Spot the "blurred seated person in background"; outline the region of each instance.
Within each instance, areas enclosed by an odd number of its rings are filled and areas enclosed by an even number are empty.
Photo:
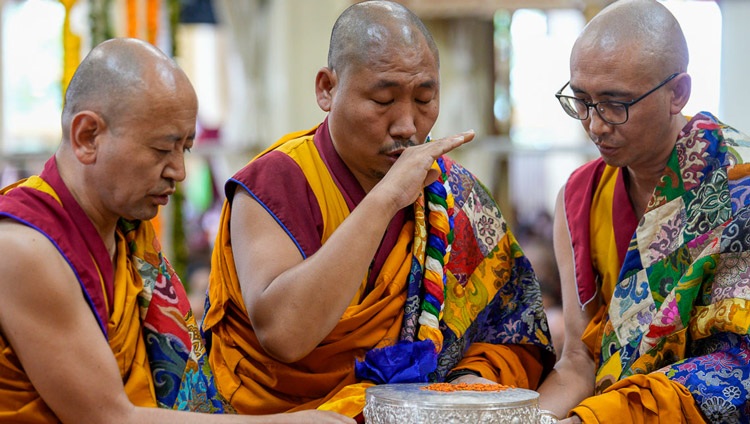
[[[199,260],[195,263],[193,268],[188,270],[188,296],[194,316],[199,325],[203,321],[206,293],[210,271],[210,266],[205,264]]]
[[[750,154],[748,138],[705,111],[689,117],[681,113],[691,93],[687,44],[677,20],[662,4],[652,0],[623,0],[613,3],[589,22],[573,46],[570,62],[570,80],[557,95],[564,111],[581,122],[602,156],[574,171],[558,197],[555,220],[554,244],[562,282],[566,340],[560,361],[540,389],[540,405],[570,422],[605,423],[749,422],[750,354],[748,331],[750,324],[750,197],[746,196],[750,182],[750,168],[743,160]]]
[[[18,423],[155,423],[352,422],[350,418],[320,411],[270,417],[245,417],[237,415],[209,415],[177,410],[219,413],[229,409],[214,387],[202,340],[183,287],[162,252],[150,221],[167,202],[177,183],[185,178],[184,153],[193,145],[198,101],[189,79],[170,58],[150,44],[135,39],[114,39],[99,44],[81,63],[67,88],[62,117],[62,140],[56,154],[48,160],[42,172],[2,190],[0,197],[0,396],[0,421]]]
[[[315,85],[318,105],[329,115],[317,128],[287,135],[251,161],[228,182],[221,225],[214,248],[204,329],[212,333],[210,359],[220,391],[240,413],[265,413],[316,408],[338,411],[352,417],[362,416],[365,389],[374,384],[438,381],[498,383],[534,389],[554,360],[538,282],[490,194],[468,171],[444,155],[474,138],[473,132],[426,142],[439,110],[439,61],[437,47],[426,27],[413,13],[394,1],[369,1],[350,6],[334,23],[327,66],[318,71]]]
[[[552,343],[558,358],[562,350],[565,339],[565,329],[562,311],[562,301],[559,275],[552,245],[552,240],[547,236],[539,234],[530,234],[518,239],[523,248],[524,254],[532,265],[540,285],[544,310],[548,321]]]

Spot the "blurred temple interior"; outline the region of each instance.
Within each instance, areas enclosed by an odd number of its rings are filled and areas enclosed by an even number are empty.
[[[176,58],[196,87],[200,104],[197,142],[187,159],[188,177],[175,197],[157,218],[165,250],[196,300],[195,307],[200,311],[211,247],[223,197],[223,183],[261,149],[290,131],[311,128],[325,117],[315,102],[313,80],[318,69],[326,65],[328,39],[334,20],[353,1],[349,0],[3,0],[0,23],[0,98],[0,185],[37,173],[59,143],[61,102],[66,81],[92,45],[111,37],[130,36],[146,39]],[[551,220],[555,196],[572,169],[598,155],[578,122],[566,116],[553,95],[568,79],[568,58],[573,41],[588,19],[612,1],[608,0],[403,0],[430,28],[441,51],[441,112],[432,134],[436,138],[471,128],[478,132],[475,141],[452,153],[490,188],[542,280],[551,306],[559,303],[559,289],[551,247]],[[750,49],[747,23],[750,19],[750,0],[664,0],[681,24],[690,47],[693,93],[684,113],[690,115],[705,109],[744,132],[750,131],[747,97],[750,92],[750,81],[743,70],[750,69]]]

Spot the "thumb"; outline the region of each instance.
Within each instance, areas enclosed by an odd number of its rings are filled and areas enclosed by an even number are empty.
[[[426,187],[436,181],[437,181],[440,175],[440,171],[434,168],[430,168],[427,172],[423,185],[423,187]]]

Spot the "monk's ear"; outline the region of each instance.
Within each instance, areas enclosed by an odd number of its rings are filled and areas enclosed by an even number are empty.
[[[323,111],[328,112],[330,111],[333,100],[333,95],[337,85],[337,75],[335,71],[329,68],[325,67],[319,70],[316,76],[315,84],[316,96],[318,105]]]
[[[78,113],[72,118],[70,128],[70,144],[77,158],[81,163],[90,164],[95,162],[98,144],[97,143],[97,137],[101,136],[107,126],[102,117],[96,113],[91,111],[83,111]]]
[[[671,110],[672,114],[680,114],[690,98],[691,90],[691,77],[686,73],[681,73],[671,82],[672,86],[672,93]]]

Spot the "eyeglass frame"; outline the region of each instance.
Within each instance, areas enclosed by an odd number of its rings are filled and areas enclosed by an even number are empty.
[[[607,100],[591,103],[574,96],[563,95],[562,91],[570,84],[569,80],[555,95],[568,116],[581,121],[588,119],[590,115],[589,109],[593,107],[601,119],[611,125],[621,125],[625,123],[629,120],[629,107],[637,103],[662,87],[682,73],[683,72],[678,72],[672,74],[653,88],[639,97],[633,100],[625,102],[626,101]],[[615,123],[603,117],[597,106],[603,103],[612,103],[625,107],[625,120],[622,122]],[[568,113],[566,108],[562,103],[564,98],[582,102],[586,107],[586,115],[582,118],[573,116]]]

